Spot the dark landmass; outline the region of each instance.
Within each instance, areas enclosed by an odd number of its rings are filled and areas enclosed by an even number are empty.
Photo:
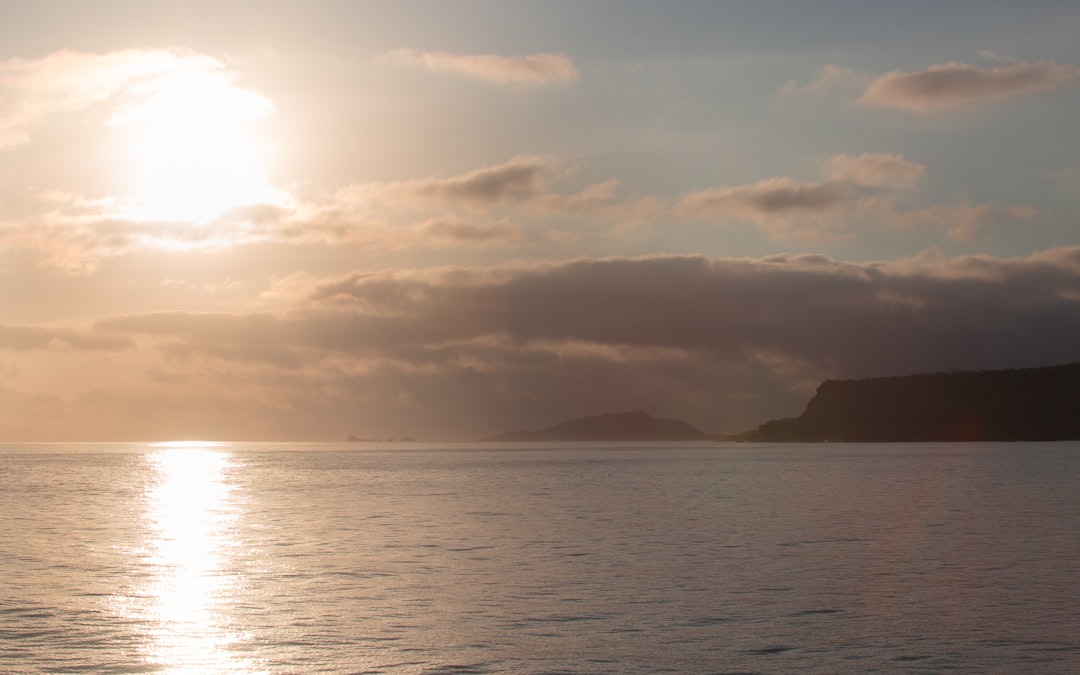
[[[484,439],[484,441],[515,442],[538,441],[671,441],[708,440],[710,437],[683,421],[676,419],[657,419],[642,411],[620,413],[608,413],[571,420],[541,430],[527,431],[513,431]]]
[[[801,416],[767,422],[755,430],[729,437],[725,440],[764,442],[838,442],[1043,441],[1080,439],[1080,362],[1059,366],[1025,369],[944,373],[823,382]]]

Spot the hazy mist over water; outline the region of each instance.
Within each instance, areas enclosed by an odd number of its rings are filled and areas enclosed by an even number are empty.
[[[1036,444],[739,445],[675,444],[472,446],[329,444],[0,444],[0,672],[308,673],[1001,672],[1064,672],[1080,666],[1080,442]]]

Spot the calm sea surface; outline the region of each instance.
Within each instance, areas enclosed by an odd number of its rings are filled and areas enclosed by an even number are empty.
[[[1080,443],[1043,444],[607,445],[494,446],[193,444],[0,445],[0,673],[367,673],[1046,672],[1080,672]]]

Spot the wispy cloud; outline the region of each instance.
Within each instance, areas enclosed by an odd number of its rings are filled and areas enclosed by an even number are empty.
[[[417,195],[453,203],[459,203],[472,208],[485,208],[500,202],[525,200],[538,194],[544,189],[545,174],[552,169],[553,161],[548,157],[526,156],[513,159],[500,165],[478,169],[461,176],[444,179],[429,179],[413,181],[410,187]]]
[[[997,206],[989,203],[973,204],[962,198],[951,202],[903,211],[896,210],[890,203],[878,203],[872,211],[873,215],[889,225],[907,228],[928,227],[943,229],[947,239],[958,242],[971,242],[976,240],[988,226],[1029,223],[1047,215],[1045,211],[1026,205]]]
[[[115,351],[132,347],[130,340],[114,334],[98,334],[83,327],[59,326],[31,326],[0,324],[0,350],[30,351],[35,350],[70,351]]]
[[[505,85],[533,87],[573,83],[579,76],[579,71],[569,57],[564,54],[540,53],[521,56],[505,56],[490,54],[460,54],[441,52],[420,51],[412,49],[397,49],[379,56],[377,62],[389,65],[422,67],[434,72],[447,72]]]
[[[501,220],[493,222],[478,222],[454,218],[437,218],[423,224],[420,228],[420,236],[455,243],[494,244],[503,244],[520,240],[523,234],[520,228],[514,226],[505,220]]]
[[[752,184],[712,188],[685,194],[679,204],[680,212],[690,217],[749,218],[781,238],[828,238],[835,222],[825,217],[836,215],[845,205],[853,192],[849,186],[836,182],[798,182],[786,177],[768,179]]]
[[[635,223],[658,218],[665,208],[659,200],[648,196],[620,196],[615,178],[582,187],[573,183],[573,172],[554,156],[522,155],[500,163],[450,175],[350,184],[336,190],[332,195],[307,202],[296,198],[280,204],[255,204],[233,208],[207,223],[161,221],[138,217],[125,199],[113,197],[93,199],[77,194],[46,189],[32,194],[40,210],[33,215],[0,222],[0,244],[6,249],[31,251],[40,262],[75,274],[94,271],[102,259],[129,255],[146,250],[183,251],[216,251],[263,242],[294,244],[319,243],[349,243],[370,252],[428,248],[517,246],[539,241],[551,243],[569,222],[587,222],[597,233],[614,223]]]
[[[897,155],[868,153],[857,156],[837,155],[823,163],[822,170],[825,179],[817,182],[800,182],[788,177],[776,177],[749,184],[718,187],[684,194],[676,209],[686,218],[744,218],[752,220],[776,239],[830,239],[846,236],[843,230],[850,216],[864,200],[911,188],[922,176],[926,167]]]
[[[1080,66],[1048,60],[1029,62],[1007,58],[984,50],[979,54],[994,63],[990,67],[958,62],[932,65],[922,70],[910,71],[896,70],[876,76],[868,72],[830,64],[823,67],[807,82],[789,81],[777,90],[779,96],[827,96],[838,95],[853,103],[918,113],[930,113],[976,107],[1006,99],[1036,93],[1080,86]]]
[[[1033,93],[1080,86],[1080,66],[1056,63],[1053,59],[1034,62],[1016,61],[989,67],[982,67],[965,63],[953,62],[931,66],[925,70],[910,72],[896,70],[880,76],[871,83],[860,99],[862,103],[920,113],[926,113],[975,106]]]
[[[999,206],[988,203],[972,204],[968,199],[958,196],[947,202],[925,206],[901,206],[924,178],[927,166],[895,154],[865,153],[857,156],[842,154],[826,160],[820,169],[824,179],[816,182],[798,181],[788,177],[772,178],[750,184],[718,187],[684,194],[676,206],[676,212],[686,219],[749,219],[774,239],[830,240],[853,237],[852,226],[910,229],[928,227],[940,229],[949,240],[971,242],[990,225],[1029,222],[1048,214],[1042,210],[1026,205]]]
[[[897,154],[866,153],[856,156],[841,154],[833,157],[826,161],[823,168],[826,176],[830,181],[845,182],[866,187],[901,189],[911,189],[921,180],[926,170],[926,165],[910,161]]]
[[[620,195],[616,178],[581,187],[573,185],[573,170],[557,157],[524,154],[504,162],[449,176],[435,176],[397,181],[352,184],[339,189],[331,203],[321,205],[302,217],[305,224],[300,233],[308,237],[322,230],[331,236],[348,238],[376,228],[388,229],[393,222],[393,236],[400,238],[417,232],[413,225],[421,223],[420,233],[426,236],[436,234],[446,241],[478,243],[483,239],[489,244],[517,242],[525,238],[529,229],[551,233],[565,219],[587,220],[594,227],[650,221],[665,211],[660,199],[645,195]],[[491,223],[514,221],[514,237],[502,224],[491,230]],[[431,223],[455,223],[453,228],[440,226],[432,230]],[[325,223],[341,224],[332,231],[325,230]],[[467,231],[474,235],[484,232],[492,236],[462,236]],[[467,221],[468,229],[458,227]],[[413,246],[422,240],[413,238]]]
[[[189,88],[193,78],[211,79],[221,87],[233,88],[234,76],[222,62],[212,57],[183,49],[131,49],[104,53],[93,53],[65,50],[36,59],[11,59],[0,62],[0,100],[6,102],[0,108],[0,149],[29,141],[35,127],[49,117],[60,113],[80,111],[110,100],[120,110],[108,117],[118,123],[129,113],[136,114],[147,98],[177,82],[185,82]],[[243,95],[255,105],[265,105],[266,101],[252,92],[236,89],[237,96]]]
[[[334,200],[341,204],[353,208],[402,208],[423,209],[433,203],[479,211],[490,209],[501,204],[522,203],[545,192],[549,178],[557,168],[557,162],[550,156],[523,155],[499,164],[483,167],[461,174],[444,177],[433,176],[390,182],[376,182],[352,184],[338,190]]]
[[[820,68],[813,78],[803,84],[791,79],[776,92],[781,96],[823,96],[837,94],[856,96],[873,80],[873,75],[869,73],[830,64]]]
[[[42,264],[75,274],[83,274],[94,271],[102,259],[151,250],[182,251],[199,250],[206,251],[221,250],[259,241],[282,239],[287,236],[288,224],[295,213],[287,208],[270,205],[261,205],[232,209],[213,221],[203,224],[151,220],[127,215],[130,210],[125,200],[114,197],[91,199],[75,194],[47,192],[40,197],[47,209],[31,216],[0,222],[0,245],[7,251],[30,251]]]
[[[31,217],[0,222],[0,243],[5,249],[30,251],[42,263],[74,273],[92,272],[102,259],[132,255],[140,251],[219,251],[255,244],[348,244],[368,254],[457,247],[580,252],[583,246],[633,236],[651,236],[674,221],[711,222],[750,221],[772,239],[825,241],[851,238],[867,228],[937,228],[950,240],[971,242],[992,226],[1037,219],[1046,213],[1026,205],[973,203],[960,195],[940,205],[916,203],[928,167],[894,153],[837,154],[822,163],[817,181],[783,176],[692,191],[673,199],[658,195],[622,194],[617,178],[586,185],[574,184],[574,168],[552,156],[524,155],[457,174],[347,185],[322,200],[245,206],[231,209],[209,223],[160,222],[128,216],[125,201],[117,198],[92,199],[53,190],[36,193],[43,210]]]

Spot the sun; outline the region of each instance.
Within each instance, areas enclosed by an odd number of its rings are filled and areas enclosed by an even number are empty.
[[[150,85],[139,101],[124,107],[110,118],[110,125],[124,130],[127,148],[125,162],[128,168],[132,213],[140,220],[205,223],[236,207],[255,204],[278,203],[282,195],[266,179],[269,156],[267,143],[259,137],[260,124],[274,109],[269,100],[255,92],[238,87],[222,73],[195,71],[176,75]]]

